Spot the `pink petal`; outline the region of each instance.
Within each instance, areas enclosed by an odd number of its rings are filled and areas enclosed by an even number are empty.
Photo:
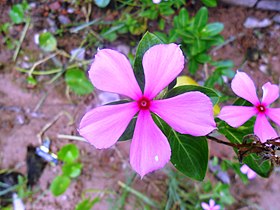
[[[105,91],[121,94],[129,97],[136,100],[137,98],[141,97],[142,93],[138,84],[135,78],[133,71],[129,62],[126,57],[122,54],[116,51],[108,49],[104,49],[98,51],[93,62],[89,71],[89,76],[94,86],[99,89]]]
[[[256,93],[256,89],[254,84],[250,77],[245,73],[243,72],[237,71],[236,75],[235,76],[232,81],[231,86],[234,93],[240,97],[250,102],[255,105],[259,103],[259,100]]]
[[[211,208],[215,206],[215,201],[212,199],[210,199],[209,204],[210,208]]]
[[[247,174],[248,179],[253,179],[258,175],[251,169],[250,169]]]
[[[143,178],[144,175],[148,173],[161,168],[165,166],[166,163],[170,160],[171,152],[170,146],[167,139],[161,131],[156,125],[153,120],[149,111],[140,111],[137,120],[133,137],[130,150],[130,163],[133,169]]]
[[[277,137],[277,133],[276,132],[270,124],[267,119],[265,115],[263,114],[258,114],[256,120],[254,127],[254,132],[260,139],[262,143],[267,141],[269,139],[275,138]]]
[[[245,123],[248,120],[257,113],[256,109],[254,107],[240,106],[226,106],[222,108],[219,115],[217,116],[222,120],[223,120],[231,126],[234,127],[238,127]]]
[[[143,57],[143,65],[145,77],[145,88],[144,95],[150,99],[154,98],[159,92],[169,85],[169,83],[173,81],[184,68],[184,57],[179,45],[173,44],[160,44],[154,46],[147,50]]]
[[[266,83],[262,86],[263,92],[262,104],[266,106],[272,103],[276,100],[278,99],[279,95],[279,87],[277,85],[273,84],[272,84],[269,82]]]
[[[109,105],[98,107],[86,113],[82,119],[80,123],[79,133],[88,141],[98,149],[107,148],[111,146],[116,143],[116,142],[123,133],[127,127],[129,123],[138,110],[138,106],[136,102],[127,103],[116,105]]]
[[[203,202],[202,201],[201,205],[204,210],[210,210],[210,207],[207,203]]]
[[[213,115],[213,107],[209,97],[202,93],[197,91],[192,92],[188,92],[168,99],[158,100],[152,101],[151,105],[150,110],[155,113],[159,116],[165,121],[175,130],[181,133],[185,134],[189,134],[195,136],[202,136],[207,134],[214,130],[216,126]]]
[[[266,108],[266,112],[265,114],[274,122],[280,126],[280,108]]]
[[[250,168],[246,165],[244,164],[240,169],[240,170],[243,174],[247,174]]]

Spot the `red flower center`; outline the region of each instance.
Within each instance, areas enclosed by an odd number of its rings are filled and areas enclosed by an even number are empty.
[[[149,109],[150,105],[150,100],[144,96],[142,98],[137,101],[139,109],[144,110],[145,110]]]
[[[266,107],[263,105],[261,104],[257,106],[258,113],[259,112],[264,113],[266,111]]]

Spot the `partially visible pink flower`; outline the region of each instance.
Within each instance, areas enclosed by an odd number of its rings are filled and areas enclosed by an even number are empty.
[[[204,202],[201,203],[201,205],[203,209],[204,210],[220,210],[220,205],[216,205],[214,200],[212,199],[210,199],[209,204],[208,204]]]
[[[154,5],[155,4],[158,4],[162,1],[160,0],[153,0]]]
[[[256,114],[256,121],[254,127],[254,132],[260,139],[262,143],[269,139],[275,138],[278,136],[276,132],[269,122],[267,118],[269,118],[277,124],[280,125],[280,108],[273,108],[269,107],[271,103],[278,99],[279,95],[279,89],[277,85],[271,84],[269,81],[262,86],[263,94],[262,100],[259,100],[256,93],[256,89],[254,84],[250,77],[246,73],[238,71],[235,76],[232,82],[231,86],[234,93],[240,97],[248,101],[254,105],[252,106],[227,106],[223,107],[218,117],[226,122],[233,127],[239,127]]]
[[[254,171],[245,164],[240,168],[240,170],[242,173],[247,175],[248,179],[250,179],[250,180],[255,178],[257,175],[255,171]]]
[[[105,105],[94,109],[85,114],[80,123],[79,133],[98,149],[107,148],[115,144],[124,132],[134,116],[138,114],[137,120],[130,149],[130,162],[133,169],[142,177],[148,173],[163,167],[170,159],[171,153],[171,149],[167,139],[162,132],[154,122],[151,114],[153,113],[159,116],[175,130],[183,134],[189,134],[195,136],[202,136],[207,134],[216,128],[210,99],[202,93],[197,91],[185,93],[171,98],[159,100],[153,100],[169,83],[175,79],[182,70],[184,66],[184,57],[179,46],[175,44],[160,44],[152,47],[144,54],[142,63],[145,77],[145,85],[144,92],[142,92],[137,82],[130,64],[124,55],[116,51],[108,49],[99,50],[91,67],[89,72],[89,76],[94,86],[100,90],[117,93],[129,97],[132,101],[116,105]]]

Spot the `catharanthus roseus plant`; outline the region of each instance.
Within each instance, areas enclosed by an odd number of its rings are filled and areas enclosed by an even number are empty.
[[[90,68],[89,75],[91,82],[97,89],[122,95],[127,100],[122,100],[95,108],[84,115],[80,123],[79,132],[85,139],[98,149],[108,148],[114,145],[117,141],[132,140],[130,150],[130,162],[133,169],[142,177],[148,173],[161,168],[170,160],[174,167],[187,176],[197,180],[203,180],[207,171],[209,155],[207,139],[235,148],[240,160],[259,175],[263,177],[268,177],[273,167],[277,144],[268,144],[257,140],[263,141],[278,136],[268,122],[267,117],[278,123],[276,115],[279,109],[269,107],[271,103],[277,99],[279,95],[277,86],[267,83],[263,86],[264,95],[261,101],[257,98],[255,85],[247,74],[238,71],[232,82],[232,89],[240,98],[231,106],[223,107],[215,123],[213,115],[213,107],[219,100],[218,94],[214,91],[205,87],[189,85],[175,86],[174,82],[184,67],[184,56],[178,44],[163,44],[161,40],[153,34],[147,32],[139,43],[134,60],[133,67],[124,55],[111,49],[103,49],[98,51]],[[230,142],[221,141],[216,137],[222,133]],[[258,117],[254,124],[254,118],[248,119],[254,116]],[[217,128],[215,136],[210,134]],[[248,139],[248,136],[255,136],[256,138]]]
[[[231,86],[234,93],[240,97],[248,101],[254,105],[252,106],[227,106],[223,107],[218,117],[226,122],[230,125],[234,127],[238,127],[243,124],[253,116],[256,116],[256,121],[254,127],[254,132],[260,139],[263,142],[270,139],[275,138],[278,136],[276,132],[269,122],[267,118],[269,118],[277,124],[280,125],[280,108],[271,108],[270,106],[273,102],[279,98],[279,89],[277,85],[271,84],[269,81],[262,86],[263,94],[262,100],[259,100],[256,93],[256,89],[254,84],[250,77],[246,73],[238,71],[233,80]]]
[[[189,134],[195,136],[202,136],[206,135],[215,129],[215,124],[213,116],[213,108],[210,98],[198,91],[187,92],[167,99],[156,99],[156,96],[175,79],[184,67],[184,57],[179,46],[175,44],[159,44],[152,47],[145,52],[142,62],[145,79],[144,91],[142,91],[136,80],[129,62],[123,55],[116,51],[108,49],[99,50],[95,57],[89,72],[89,76],[94,86],[100,90],[112,92],[120,94],[129,97],[131,101],[123,104],[107,105],[93,109],[84,116],[80,124],[79,132],[84,137],[93,145],[98,149],[107,148],[115,144],[125,131],[133,117],[136,115],[137,119],[130,149],[130,162],[133,169],[142,177],[148,173],[163,167],[169,161],[172,152],[167,138],[153,120],[152,114],[157,115],[176,131],[182,134]]]

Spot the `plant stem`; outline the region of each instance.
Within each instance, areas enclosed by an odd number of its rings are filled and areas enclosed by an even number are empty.
[[[240,145],[228,142],[226,142],[215,137],[207,135],[206,137],[210,140],[215,141],[217,143],[223,144],[231,147],[238,148],[236,149],[240,148]]]
[[[16,61],[17,57],[19,52],[24,39],[26,35],[28,29],[30,25],[31,19],[29,18],[27,18],[25,25],[25,26],[22,33],[18,44],[13,56],[13,61]]]

